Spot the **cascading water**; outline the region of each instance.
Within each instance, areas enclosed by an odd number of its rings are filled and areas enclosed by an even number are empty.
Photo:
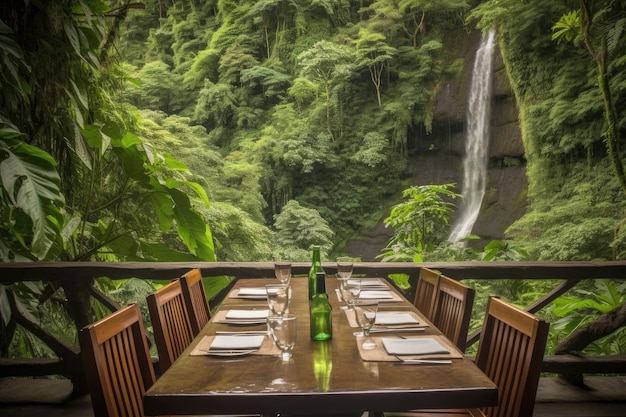
[[[458,215],[448,239],[451,242],[456,243],[460,240],[470,235],[480,210],[486,186],[488,159],[489,129],[491,91],[492,81],[492,53],[495,41],[495,31],[491,30],[487,35],[483,37],[475,58],[467,112],[467,133],[465,149],[466,153],[463,164],[464,174],[461,194],[463,198],[460,205]]]

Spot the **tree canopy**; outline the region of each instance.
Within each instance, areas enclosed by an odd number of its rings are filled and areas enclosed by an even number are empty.
[[[621,138],[626,124],[624,108],[624,2],[486,0],[479,2],[419,0],[379,0],[363,3],[291,0],[225,2],[192,0],[128,2],[109,0],[34,2],[12,0],[0,12],[1,95],[2,199],[0,246],[2,259],[171,259],[209,259],[239,260],[246,248],[263,260],[290,248],[263,247],[267,236],[280,233],[275,221],[288,204],[319,213],[318,222],[334,232],[328,250],[338,252],[360,229],[383,220],[408,186],[405,180],[408,161],[416,151],[409,137],[432,130],[434,100],[443,85],[458,78],[464,65],[457,48],[473,29],[494,29],[520,112],[530,186],[528,214],[511,227],[506,236],[525,246],[530,257],[538,259],[619,259],[624,253]],[[598,250],[591,253],[582,236],[592,237]],[[580,245],[567,243],[573,235],[581,236]],[[283,245],[303,246],[287,238]]]

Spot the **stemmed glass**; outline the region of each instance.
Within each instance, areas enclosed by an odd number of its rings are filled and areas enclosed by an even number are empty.
[[[274,269],[276,278],[283,284],[288,284],[290,280],[291,276],[291,262],[274,262]]]
[[[360,280],[345,278],[338,278],[341,297],[346,304],[346,309],[353,310],[354,304],[358,298],[360,294],[361,288],[361,282]]]
[[[353,270],[353,262],[352,258],[344,257],[340,257],[342,258],[338,258],[337,265],[337,274],[339,278],[344,278],[346,279],[351,277]]]
[[[280,317],[284,315],[289,305],[290,299],[290,286],[286,284],[270,284],[265,286],[267,296],[267,300],[270,311],[275,315]]]
[[[355,317],[358,325],[359,325],[363,331],[355,333],[356,336],[361,336],[366,337],[362,345],[363,349],[374,349],[376,346],[373,340],[369,337],[370,331],[374,324],[376,319],[376,315],[378,308],[378,301],[364,301],[362,300],[355,303],[354,306]]]
[[[286,314],[282,316],[271,316],[267,318],[268,327],[272,338],[277,347],[281,350],[281,357],[283,361],[289,361],[292,356],[292,351],[295,345],[297,332],[296,333],[297,321],[297,316],[290,314]]]

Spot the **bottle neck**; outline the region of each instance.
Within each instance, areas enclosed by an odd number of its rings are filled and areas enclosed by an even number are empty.
[[[312,257],[312,263],[315,264],[320,264],[320,251],[319,247],[315,247],[313,248]]]

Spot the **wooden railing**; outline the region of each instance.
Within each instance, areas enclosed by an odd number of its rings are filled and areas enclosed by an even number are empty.
[[[65,263],[0,263],[0,284],[7,285],[24,281],[43,281],[52,282],[63,288],[67,301],[68,311],[78,330],[94,320],[91,308],[91,296],[97,299],[113,310],[118,308],[115,302],[93,288],[93,280],[98,277],[107,277],[114,280],[133,278],[152,280],[169,280],[179,276],[192,268],[200,268],[204,277],[260,278],[273,276],[273,263],[232,263],[228,262],[164,263],[133,262],[127,263],[88,263],[69,262]],[[573,287],[583,279],[626,279],[626,262],[457,262],[449,263],[355,263],[354,273],[369,276],[388,277],[393,274],[404,274],[409,277],[410,289],[403,292],[411,300],[421,267],[433,268],[455,279],[500,280],[516,279],[533,280],[555,280],[555,287],[526,308],[529,312],[536,312]],[[74,384],[76,394],[82,394],[86,385],[83,380],[82,364],[78,347],[62,341],[20,312],[16,305],[12,302],[13,324],[19,324],[37,336],[52,349],[58,359],[14,359],[0,358],[0,376],[34,376],[58,374],[68,377]],[[565,355],[557,357],[545,357],[543,371],[556,373],[577,371],[583,373],[626,373],[626,356],[582,358]],[[307,275],[310,263],[293,263],[293,275]],[[215,296],[211,303],[216,306],[228,292],[230,285]],[[329,275],[337,271],[335,263],[324,263],[323,267]],[[469,336],[468,346],[478,340],[479,334],[475,332]]]

